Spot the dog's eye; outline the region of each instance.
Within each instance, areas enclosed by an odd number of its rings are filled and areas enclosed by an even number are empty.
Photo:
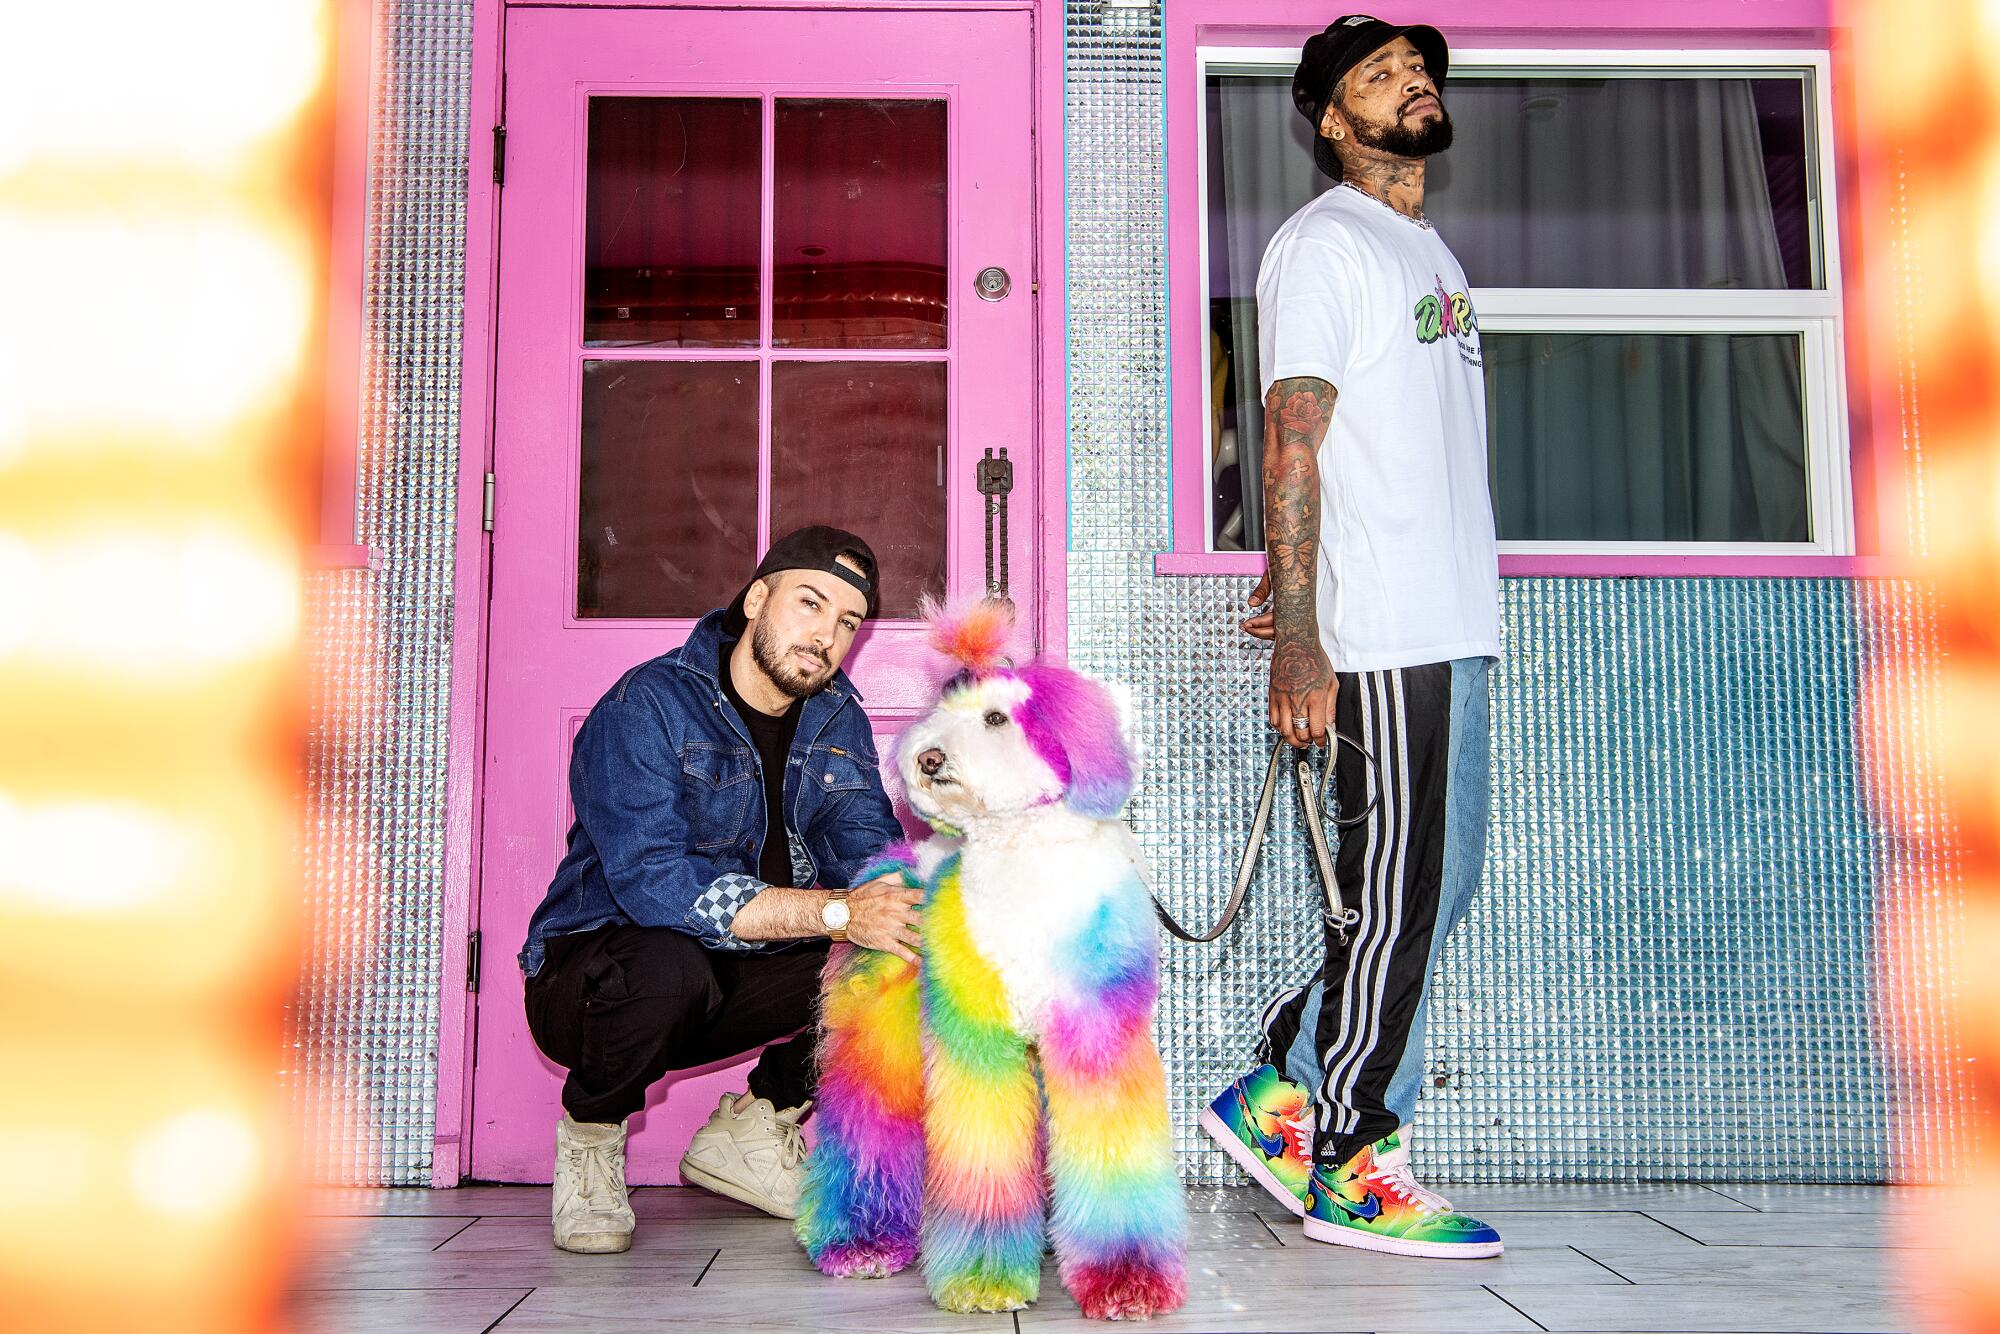
[[[995,710],[987,712],[984,716],[984,724],[992,729],[1006,726],[1010,720],[1006,714],[1000,711]]]

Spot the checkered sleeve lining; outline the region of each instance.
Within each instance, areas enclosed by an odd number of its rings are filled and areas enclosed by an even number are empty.
[[[727,873],[716,878],[695,901],[691,908],[690,919],[704,940],[719,948],[745,950],[755,950],[758,944],[739,939],[732,931],[733,921],[744,905],[768,887],[765,882],[743,874]]]

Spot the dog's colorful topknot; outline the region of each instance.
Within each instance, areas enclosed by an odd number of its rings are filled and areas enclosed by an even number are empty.
[[[954,600],[944,606],[926,598],[921,612],[930,626],[929,639],[932,649],[961,665],[965,672],[976,678],[1010,665],[1008,651],[1016,631],[1012,602],[979,598]]]

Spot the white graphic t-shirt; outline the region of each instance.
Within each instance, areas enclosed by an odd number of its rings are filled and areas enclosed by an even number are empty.
[[[1376,670],[1499,654],[1497,551],[1489,491],[1481,345],[1463,271],[1437,233],[1353,187],[1330,188],[1283,223],[1265,251],[1257,285],[1262,395],[1279,379],[1314,376],[1333,385],[1338,394],[1318,457],[1321,491],[1318,617],[1322,645],[1337,672]]]

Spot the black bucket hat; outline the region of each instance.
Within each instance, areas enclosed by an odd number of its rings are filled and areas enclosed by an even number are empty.
[[[873,618],[879,610],[879,584],[877,563],[868,543],[853,533],[826,525],[814,525],[795,531],[773,542],[754,573],[727,609],[722,626],[724,637],[741,637],[748,624],[743,608],[749,588],[764,577],[786,570],[814,570],[833,574],[862,592],[866,600],[866,616]],[[862,574],[839,562],[843,556],[860,567]]]
[[[1449,48],[1439,29],[1426,25],[1399,26],[1368,15],[1344,16],[1305,42],[1292,85],[1293,103],[1312,125],[1314,161],[1322,172],[1337,182],[1345,175],[1331,143],[1318,132],[1334,87],[1347,72],[1398,37],[1407,37],[1423,56],[1433,82],[1442,89],[1449,63]]]

